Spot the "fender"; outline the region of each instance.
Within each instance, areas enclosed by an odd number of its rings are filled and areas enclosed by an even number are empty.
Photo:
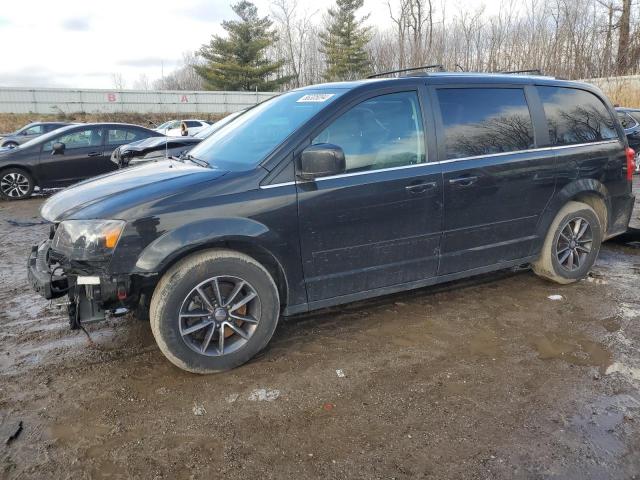
[[[0,165],[0,171],[13,168],[20,169],[26,171],[33,178],[35,186],[39,185],[40,181],[37,175],[33,166],[28,166],[23,164],[15,163],[11,163],[7,164]]]
[[[556,192],[541,215],[536,228],[536,235],[538,239],[532,247],[531,255],[538,254],[548,230],[553,220],[559,211],[567,202],[572,200],[581,195],[587,194],[597,196],[606,204],[608,224],[611,219],[611,205],[609,193],[606,187],[599,181],[592,178],[582,178],[569,183]]]
[[[271,231],[263,224],[249,218],[231,217],[229,218],[217,218],[201,220],[183,225],[175,229],[166,232],[148,245],[139,256],[132,273],[141,274],[158,273],[162,271],[176,259],[181,257],[188,253],[216,243],[227,242],[242,242],[259,246],[270,252],[275,250],[269,247],[280,243],[278,236]]]

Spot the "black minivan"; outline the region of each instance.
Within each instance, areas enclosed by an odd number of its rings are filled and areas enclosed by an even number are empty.
[[[542,277],[564,284],[584,278],[595,261],[602,241],[626,230],[634,202],[632,191],[633,155],[610,103],[591,85],[538,76],[491,74],[436,73],[318,85],[287,92],[260,104],[192,149],[186,156],[106,175],[57,193],[42,206],[41,215],[53,224],[49,239],[33,247],[28,263],[31,282],[47,299],[67,295],[71,327],[131,309],[139,316],[149,313],[152,331],[163,354],[178,367],[203,374],[240,366],[265,347],[274,333],[279,317],[526,264]]]

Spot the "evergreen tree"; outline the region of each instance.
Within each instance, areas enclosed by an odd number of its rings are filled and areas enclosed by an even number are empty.
[[[233,10],[241,20],[225,21],[221,24],[228,34],[227,39],[214,34],[209,44],[201,46],[199,53],[206,61],[201,65],[195,67],[197,72],[205,81],[205,88],[209,90],[253,91],[273,91],[288,81],[291,77],[278,77],[277,72],[282,66],[284,62],[271,62],[267,57],[265,52],[277,39],[276,34],[271,29],[272,22],[266,17],[260,18],[255,5],[249,1],[243,0],[231,6]]]
[[[322,50],[326,57],[327,68],[324,77],[328,80],[348,80],[361,78],[370,72],[370,62],[365,47],[371,37],[370,27],[363,26],[369,15],[360,19],[356,18],[355,12],[363,6],[364,0],[336,0],[337,8],[331,8],[328,12],[328,21],[324,31],[320,35]]]

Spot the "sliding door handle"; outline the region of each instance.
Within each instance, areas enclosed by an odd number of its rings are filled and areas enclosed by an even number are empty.
[[[473,184],[478,180],[478,176],[462,176],[464,177],[452,178],[454,179],[449,179],[449,184],[451,185],[455,185],[464,187],[469,186]]]
[[[86,155],[89,157],[94,157],[101,156],[102,154],[102,152],[91,152]]]
[[[421,182],[419,183],[412,184],[405,187],[406,191],[413,194],[423,193],[436,187],[437,186],[437,182]]]

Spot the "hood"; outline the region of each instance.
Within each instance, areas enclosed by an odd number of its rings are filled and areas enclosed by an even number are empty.
[[[121,152],[130,151],[134,151],[138,152],[150,149],[152,150],[165,145],[168,141],[170,149],[172,144],[175,146],[182,145],[189,145],[198,143],[202,140],[191,137],[151,137],[139,141],[133,142],[120,148]]]
[[[41,216],[47,221],[56,222],[69,218],[118,218],[117,214],[150,200],[170,196],[188,189],[199,183],[210,181],[225,175],[227,171],[206,168],[192,164],[166,160],[147,164],[134,168],[121,170],[79,183],[54,195],[44,203],[41,209]]]

